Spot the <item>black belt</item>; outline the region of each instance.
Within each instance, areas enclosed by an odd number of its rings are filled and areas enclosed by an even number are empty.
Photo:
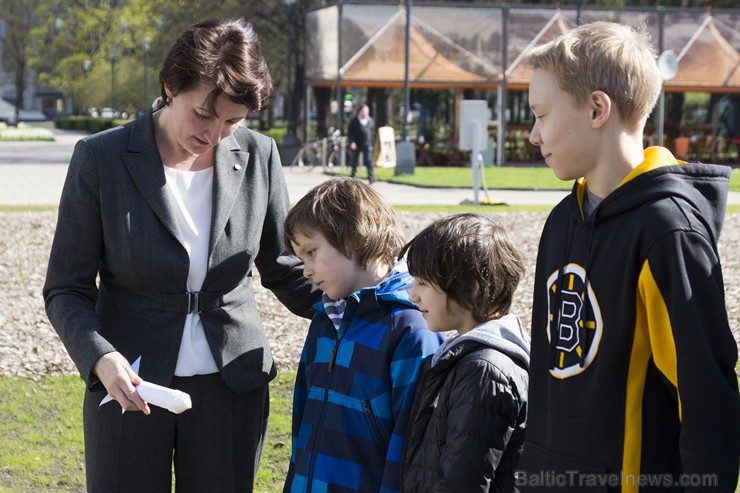
[[[173,294],[153,292],[143,292],[135,293],[124,289],[125,295],[120,288],[109,289],[112,296],[123,296],[128,298],[128,303],[139,304],[163,311],[188,314],[199,313],[226,307],[234,307],[242,304],[248,300],[251,295],[251,278],[246,282],[239,285],[227,292],[219,291],[207,291],[189,292],[178,294]]]

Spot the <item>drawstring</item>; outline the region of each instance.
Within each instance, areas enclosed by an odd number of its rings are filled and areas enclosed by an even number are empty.
[[[591,310],[589,299],[589,273],[592,251],[592,242],[594,231],[594,226],[596,217],[600,204],[592,212],[586,224],[589,229],[589,238],[587,252],[587,258],[584,273],[584,295],[583,302],[585,306],[585,311],[584,315],[581,319],[581,324],[578,329],[579,333],[579,342],[581,346],[581,351],[579,363],[581,368],[585,366],[586,352],[588,346],[586,339],[588,332],[586,324],[590,318]]]

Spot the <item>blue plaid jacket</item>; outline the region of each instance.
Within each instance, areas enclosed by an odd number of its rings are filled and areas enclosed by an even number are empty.
[[[426,322],[408,296],[411,278],[406,271],[384,279],[378,286],[360,290],[350,295],[338,332],[325,312],[323,302],[317,303],[302,354],[294,390],[292,456],[284,492],[398,492],[400,487],[400,460],[410,411],[423,360],[439,347],[444,338],[428,330]]]

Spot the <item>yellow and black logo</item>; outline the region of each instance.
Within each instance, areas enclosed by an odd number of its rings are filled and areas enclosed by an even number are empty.
[[[572,263],[567,265],[561,270],[554,271],[547,281],[549,322],[547,329],[549,344],[555,345],[556,357],[554,366],[549,372],[555,377],[561,379],[572,377],[584,371],[593,361],[597,353],[603,330],[603,322],[598,302],[591,285],[586,276],[585,268]],[[554,341],[550,334],[555,334]]]

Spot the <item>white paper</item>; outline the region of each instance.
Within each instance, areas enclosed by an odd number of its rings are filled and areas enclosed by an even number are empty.
[[[183,392],[175,389],[172,389],[148,382],[142,381],[143,382],[136,386],[136,390],[140,397],[149,404],[161,407],[177,414],[192,408],[192,403],[189,394]],[[131,365],[133,371],[138,375],[141,356]],[[100,406],[113,400],[112,396],[108,395],[101,401]],[[124,408],[121,413],[125,413]]]
[[[179,390],[167,388],[145,381],[136,386],[136,391],[143,400],[150,404],[164,408],[174,413],[179,414],[186,410],[191,409],[192,405],[190,395]]]

